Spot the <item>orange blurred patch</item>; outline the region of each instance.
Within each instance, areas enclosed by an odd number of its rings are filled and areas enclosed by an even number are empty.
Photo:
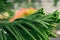
[[[27,10],[26,8],[26,13],[24,14],[29,15],[35,12],[37,10],[31,7],[30,6]]]
[[[9,19],[10,22],[12,22],[18,18],[21,18],[27,16],[25,15],[29,15],[33,13],[34,11],[35,13],[35,9],[31,7],[29,8],[21,8],[21,9],[16,11],[14,17]]]

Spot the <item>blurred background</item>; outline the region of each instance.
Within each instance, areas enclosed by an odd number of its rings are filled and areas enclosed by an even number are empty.
[[[7,12],[12,13],[10,15],[12,16],[14,11],[19,10],[21,8],[25,8],[32,7],[36,9],[44,8],[45,13],[51,13],[56,10],[59,10],[60,12],[60,0],[0,0],[0,13]],[[55,30],[53,31],[57,34],[57,38],[51,38],[51,40],[60,40],[60,23],[59,23],[55,25],[57,25],[57,26]]]
[[[60,9],[60,0],[7,0],[8,4],[10,1],[11,4],[9,5],[13,5],[13,7],[15,10],[18,9],[22,7],[26,7],[31,6],[38,9],[40,8],[44,8],[46,13],[47,12],[49,12],[47,13],[52,12],[58,9],[59,11]]]
[[[49,12],[47,13],[52,12],[58,9],[59,11],[60,9],[60,0],[0,0],[0,5],[2,6],[2,3],[4,7],[4,4],[11,9],[12,8],[13,8],[12,11],[13,9],[16,10],[22,7],[26,7],[31,6],[38,9],[40,8],[44,8],[46,13],[47,12]],[[1,1],[4,1],[4,3],[2,2]],[[5,1],[6,1],[6,2],[5,3]]]

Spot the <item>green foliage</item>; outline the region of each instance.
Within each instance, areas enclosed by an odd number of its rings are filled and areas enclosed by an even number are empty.
[[[56,21],[57,17],[56,17],[58,13],[56,10],[53,14],[51,14],[45,15],[44,10],[43,12],[43,8],[38,10],[33,14],[24,18],[16,19],[16,20],[12,22],[6,21],[1,21],[0,24],[0,40],[49,40],[50,35],[52,37],[56,37],[56,36],[52,31],[55,27],[54,28],[51,24],[58,22]],[[55,19],[54,20],[54,18],[55,18]]]
[[[5,11],[7,12],[1,12],[0,15],[0,21],[7,21],[12,17],[14,16],[14,12],[9,10]]]
[[[13,4],[11,2],[7,2],[7,0],[0,0],[0,13],[3,12],[4,12],[11,9],[12,7],[13,9]]]

